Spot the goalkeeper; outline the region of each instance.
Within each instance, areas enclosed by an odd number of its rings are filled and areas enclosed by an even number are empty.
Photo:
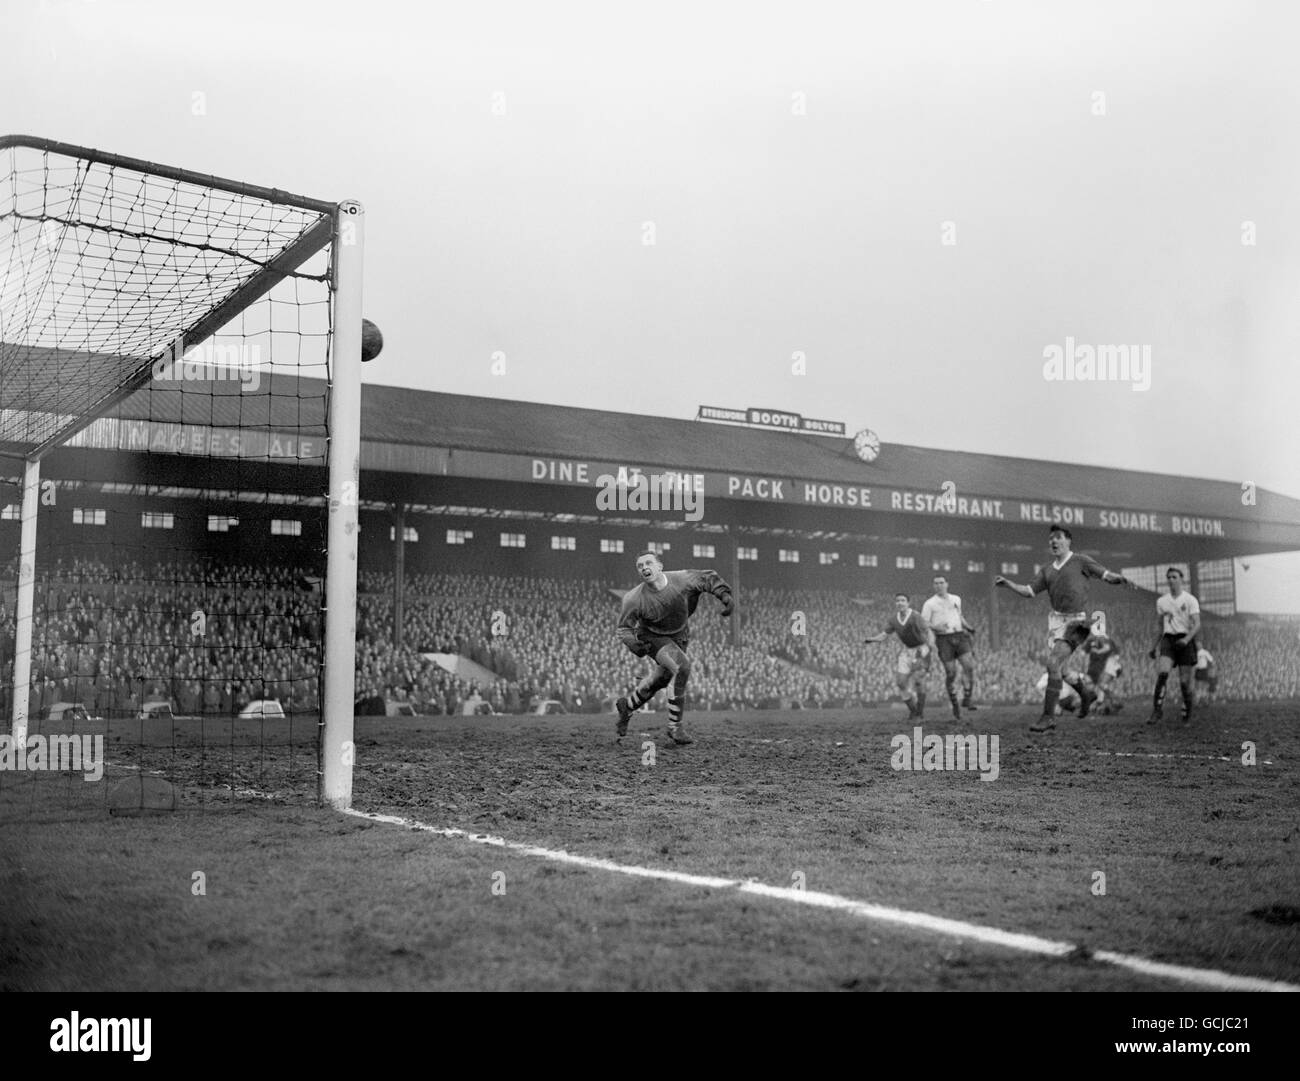
[[[685,651],[689,641],[689,618],[695,611],[701,594],[710,593],[722,603],[722,618],[729,618],[734,610],[731,587],[713,570],[664,571],[658,555],[648,551],[637,557],[636,566],[641,582],[624,595],[616,634],[621,642],[637,657],[651,657],[657,667],[628,695],[615,702],[618,718],[615,731],[620,739],[626,734],[631,715],[660,690],[671,685],[668,700],[668,736],[676,744],[689,744],[695,741],[681,726],[686,688],[692,665]]]
[[[935,644],[933,632],[918,612],[911,608],[909,595],[900,592],[895,595],[895,614],[879,633],[865,638],[863,644],[874,644],[884,641],[889,634],[896,634],[902,647],[898,657],[895,670],[896,682],[904,701],[908,705],[909,718],[922,719],[926,697],[925,680],[930,670]]]

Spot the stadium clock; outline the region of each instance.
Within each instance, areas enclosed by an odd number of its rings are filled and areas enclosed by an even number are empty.
[[[878,436],[872,431],[868,429],[864,429],[856,434],[853,441],[854,449],[859,459],[865,462],[872,462],[878,457],[881,444]]]

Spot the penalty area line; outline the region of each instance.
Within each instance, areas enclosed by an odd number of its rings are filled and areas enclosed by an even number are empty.
[[[607,859],[583,856],[451,827],[439,827],[404,818],[344,809],[347,816],[494,847],[573,866],[712,889],[734,889],[742,893],[843,913],[868,920],[1058,959],[1078,955],[1079,948],[1073,944],[820,892],[770,886],[754,881],[715,877],[618,863]],[[1300,985],[1154,961],[1110,951],[1086,952],[1089,959],[1118,966],[1141,974],[1223,991],[1300,991]]]

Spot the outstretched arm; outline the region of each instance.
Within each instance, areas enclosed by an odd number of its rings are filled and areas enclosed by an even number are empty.
[[[1136,585],[1123,575],[1109,570],[1104,567],[1092,557],[1085,555],[1081,557],[1083,565],[1083,572],[1086,577],[1098,578],[1109,584],[1125,586],[1136,589]]]
[[[729,585],[716,571],[710,570],[691,571],[691,586],[696,595],[707,592],[716,597],[722,605],[721,615],[724,619],[731,616],[734,604],[732,591]],[[693,614],[694,607],[692,602],[690,609]]]
[[[995,586],[1006,588],[1023,597],[1027,598],[1031,598],[1035,595],[1029,586],[1016,583],[1000,575],[995,577]]]

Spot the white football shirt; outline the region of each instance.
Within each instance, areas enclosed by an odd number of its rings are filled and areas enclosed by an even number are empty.
[[[933,594],[924,602],[921,612],[922,618],[936,634],[948,634],[963,631],[960,597],[951,593],[945,598]]]
[[[1171,593],[1158,597],[1156,604],[1158,614],[1164,619],[1164,634],[1185,634],[1191,626],[1190,616],[1199,613],[1199,605],[1195,597],[1187,591],[1183,591],[1176,599]]]

